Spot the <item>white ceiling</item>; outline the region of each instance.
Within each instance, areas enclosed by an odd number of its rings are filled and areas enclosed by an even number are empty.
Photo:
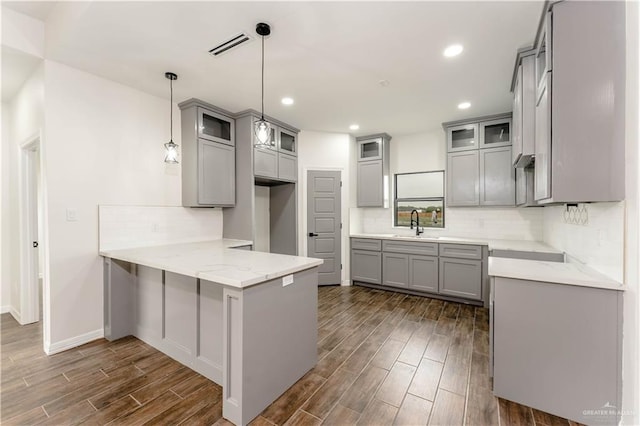
[[[168,82],[164,77],[164,71],[175,71],[180,77],[174,84],[174,100],[197,97],[231,111],[260,107],[260,44],[259,38],[215,59],[207,51],[218,43],[241,31],[255,35],[255,23],[262,21],[272,24],[272,35],[265,40],[265,113],[302,129],[345,133],[352,122],[360,124],[358,135],[384,131],[393,135],[415,133],[437,127],[444,121],[508,111],[511,107],[509,88],[516,49],[532,42],[542,8],[542,2],[134,2],[59,2],[52,11],[49,4],[22,11],[36,17],[47,16],[47,57],[168,99]],[[443,58],[442,51],[450,43],[462,43],[466,49],[458,58]],[[295,105],[286,107],[279,102],[284,95],[294,97]],[[467,99],[473,106],[465,111],[457,110],[457,104]],[[386,79],[390,84],[385,88],[378,83]]]

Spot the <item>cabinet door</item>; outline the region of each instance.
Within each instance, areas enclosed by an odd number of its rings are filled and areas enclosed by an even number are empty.
[[[534,183],[535,189],[535,200],[543,200],[551,197],[551,107],[549,102],[549,98],[551,90],[551,79],[552,73],[547,73],[544,80],[545,84],[543,85],[536,105],[535,118],[535,179]]]
[[[376,160],[374,161],[368,161],[358,162],[357,167],[357,207],[383,207],[384,203],[383,184],[383,164],[382,160]]]
[[[278,153],[274,150],[262,148],[254,148],[254,175],[256,176],[277,179],[278,177]]]
[[[295,182],[297,179],[297,158],[292,156],[280,153],[278,155],[278,176],[279,180],[282,180]]]
[[[431,256],[409,255],[409,283],[408,288],[414,290],[437,293],[438,289],[439,274],[438,273],[438,257]]]
[[[409,278],[409,255],[392,253],[383,253],[382,258],[383,262],[382,266],[383,278],[382,284],[388,286],[408,288]]]
[[[374,139],[357,141],[358,157],[358,161],[382,160],[383,154],[382,138],[376,138]]]
[[[198,137],[207,140],[230,145],[235,145],[235,120],[224,115],[210,111],[201,107],[197,107],[198,121]]]
[[[278,147],[279,151],[288,154],[296,156],[297,134],[283,128],[278,128]]]
[[[512,145],[511,144],[511,119],[501,119],[497,120],[493,120],[479,123],[480,148],[492,148]]]
[[[522,129],[523,111],[522,98],[523,100],[522,91],[522,84],[523,66],[519,64],[516,76],[516,81],[514,86],[513,99],[512,128],[512,164],[515,166],[522,154],[523,149],[522,140]]]
[[[507,147],[484,149],[480,149],[480,205],[487,206],[513,206],[515,203],[515,170],[512,165],[511,147]]]
[[[479,154],[478,150],[448,154],[447,179],[447,202],[448,206],[477,206],[479,203]]]
[[[351,277],[352,281],[376,284],[381,284],[381,253],[379,252],[360,250],[351,250]]]
[[[448,152],[454,152],[478,149],[478,124],[465,124],[467,125],[454,126],[447,128],[447,134]]]
[[[439,260],[439,282],[441,294],[470,299],[481,300],[482,296],[482,260],[471,260],[441,257]]]
[[[228,145],[199,139],[198,144],[198,202],[202,205],[233,206],[235,203],[235,147]]]
[[[530,168],[516,168],[516,205],[521,206],[535,206],[536,204],[534,197],[534,171]]]

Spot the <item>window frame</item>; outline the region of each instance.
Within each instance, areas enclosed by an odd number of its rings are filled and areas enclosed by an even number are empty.
[[[428,226],[425,227],[432,229],[444,229],[446,225],[445,205],[446,207],[445,198],[445,180],[446,182],[445,170],[432,170],[428,171],[415,172],[401,173],[394,173],[394,193],[393,216],[393,226],[405,228],[410,226],[398,224],[398,202],[427,201],[442,201],[442,226],[438,227]],[[427,173],[442,173],[442,197],[429,197],[407,198],[398,198],[398,182],[397,177],[400,175],[425,174]]]

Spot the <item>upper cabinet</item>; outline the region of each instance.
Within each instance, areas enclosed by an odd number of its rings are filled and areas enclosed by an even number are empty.
[[[460,122],[442,123],[447,135],[447,195],[446,200],[448,206],[515,206],[515,172],[512,166],[512,150],[511,146],[512,126],[511,114],[506,113],[499,115],[467,120]]]
[[[297,133],[293,131],[280,127],[278,127],[277,130],[278,150],[282,153],[295,156],[297,153],[296,149],[297,147]]]
[[[541,203],[565,203],[619,201],[624,199],[625,151],[625,2],[560,2],[551,4],[542,19],[543,23],[537,38],[535,58],[536,80],[535,135],[535,199]]]
[[[182,140],[181,152],[182,186],[182,205],[188,207],[230,207],[235,205],[236,152],[235,147],[235,120],[230,113],[204,102],[195,99],[191,99],[180,104]]]
[[[512,162],[515,167],[526,167],[530,165],[533,160],[534,154],[535,128],[536,85],[535,70],[535,49],[519,50],[517,61],[518,64],[515,73],[512,87],[513,95],[512,144]]]
[[[357,155],[357,207],[388,207],[389,203],[389,156],[391,136],[385,133],[362,137],[358,137],[356,141],[358,154]]]

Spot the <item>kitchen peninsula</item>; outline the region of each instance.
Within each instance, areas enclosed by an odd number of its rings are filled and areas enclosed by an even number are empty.
[[[101,251],[104,261],[105,337],[111,341],[132,334],[222,386],[223,390],[223,416],[237,425],[246,425],[317,363],[317,269],[323,260],[250,251],[251,241],[221,239],[212,241]]]

